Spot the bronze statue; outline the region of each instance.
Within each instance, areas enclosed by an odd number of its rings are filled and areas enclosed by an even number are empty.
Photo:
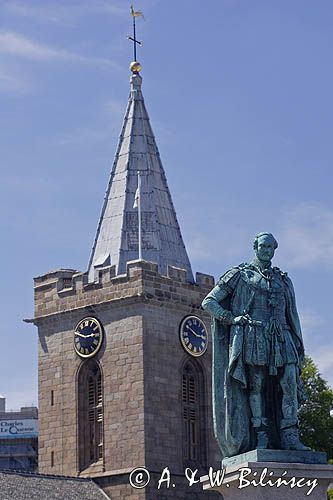
[[[254,241],[255,256],[251,263],[244,263],[232,268],[222,276],[215,287],[205,298],[201,306],[212,315],[213,355],[213,409],[215,434],[224,457],[236,455],[257,448],[265,448],[299,450],[309,450],[299,439],[297,412],[303,395],[300,377],[300,369],[304,356],[304,350],[301,330],[292,282],[285,272],[270,265],[278,244],[271,233],[262,232],[257,235]]]

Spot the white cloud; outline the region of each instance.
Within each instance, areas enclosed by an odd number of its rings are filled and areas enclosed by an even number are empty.
[[[106,115],[107,125],[109,136],[115,138],[119,136],[119,132],[121,128],[123,121],[126,107],[124,102],[116,99],[109,99],[104,105],[104,110]]]
[[[324,348],[318,349],[314,349],[310,354],[311,358],[313,359],[315,363],[318,367],[319,371],[323,377],[329,384],[333,388],[333,355],[332,357],[333,349],[333,344],[326,344]]]
[[[126,16],[129,17],[130,9],[128,4],[127,3],[125,7],[120,1],[117,5],[116,2],[108,0],[104,0],[106,1],[101,1],[97,2],[93,5],[88,6],[97,12],[106,13],[108,13],[124,17]]]
[[[30,196],[31,195],[36,195],[46,197],[50,196],[50,194],[55,192],[58,188],[57,184],[55,183],[54,179],[37,177],[30,174],[25,176],[23,175],[4,175],[0,176],[0,183],[2,191],[11,192],[22,195],[22,194]]]
[[[19,72],[12,68],[4,66],[3,64],[0,64],[0,92],[5,92],[19,94],[24,94],[30,91],[32,87],[32,82],[27,77],[23,77],[22,73]]]
[[[38,400],[37,387],[31,387],[31,385],[24,390],[16,391],[11,389],[10,392],[3,394],[4,397],[6,397],[6,411],[20,410],[21,407],[26,406],[38,406]]]
[[[104,122],[97,122],[91,123],[90,123],[81,125],[81,126],[71,131],[61,135],[57,140],[59,144],[63,146],[70,145],[91,144],[91,145],[102,142],[106,140],[112,136],[110,125]]]
[[[27,18],[32,20],[53,23],[59,23],[63,24],[64,20],[64,9],[60,5],[56,6],[53,6],[49,4],[45,5],[38,5],[38,6],[30,4],[10,1],[3,4],[3,9],[8,13],[14,16]]]
[[[99,58],[92,58],[80,55],[61,48],[56,48],[36,42],[18,33],[6,31],[2,31],[0,34],[0,52],[6,54],[12,55],[26,59],[38,61],[52,61],[56,60],[98,65],[107,65],[116,66],[118,65],[109,59]]]
[[[299,310],[299,314],[301,322],[303,334],[306,341],[308,338],[309,342],[313,337],[314,332],[324,324],[323,317],[316,312],[311,310]]]
[[[110,115],[113,117],[119,118],[124,116],[125,110],[125,103],[122,101],[115,99],[109,99],[105,104],[105,109],[108,115]],[[121,124],[119,124],[120,128]]]
[[[125,111],[125,102],[115,99],[110,99],[102,104],[102,106],[97,113],[91,116],[89,122],[81,124],[80,126],[70,131],[61,134],[61,136],[57,138],[58,143],[62,145],[73,144],[79,145],[84,143],[85,147],[88,144],[92,145],[107,142],[113,139],[117,139],[120,132]]]
[[[282,228],[280,232],[279,240],[282,244],[279,248],[279,255],[283,256],[284,261],[292,268],[304,268],[318,263],[332,266],[333,262],[333,212],[327,208],[316,204],[301,204],[286,212],[285,213],[282,222]]]
[[[201,260],[209,262],[215,261],[215,257],[210,250],[205,241],[200,235],[196,235],[195,235],[194,231],[186,240],[186,247],[189,254],[193,260]]]
[[[314,353],[314,357],[315,361],[318,365],[319,368],[322,373],[327,374],[327,379],[330,379],[330,382],[333,387],[333,354],[332,356],[333,350],[333,344],[328,344],[322,349]]]
[[[109,14],[124,17],[129,15],[129,5],[124,5],[124,2],[120,2],[101,0],[81,0],[80,2],[67,0],[65,3],[59,1],[55,3],[46,1],[36,4],[26,1],[22,2],[16,1],[10,1],[4,2],[2,8],[5,9],[6,13],[12,16],[26,18],[34,21],[69,26],[75,25],[75,20],[93,13],[104,15]]]
[[[299,313],[301,321],[305,351],[314,361],[323,377],[328,381],[331,386],[333,386],[333,343],[324,333],[327,329],[324,318],[320,314],[313,310],[300,310]]]
[[[308,268],[314,265],[333,268],[333,210],[319,204],[308,204],[302,203],[287,210],[283,209],[273,222],[273,231],[279,242],[279,246],[276,256],[287,270]],[[233,265],[240,261],[250,258],[252,253],[251,247],[254,234],[259,230],[258,224],[255,220],[251,220],[246,224],[241,225],[220,207],[218,211],[207,208],[204,215],[197,209],[192,221],[190,215],[185,223],[189,233],[185,243],[192,258],[199,260],[203,259],[211,263],[219,263],[233,258]],[[207,224],[207,214],[209,214],[209,224]],[[192,207],[192,212],[196,209]]]
[[[241,227],[239,223],[232,220],[227,210],[222,205],[215,209],[212,202],[205,200],[205,210],[203,211],[201,205],[193,206],[191,196],[188,199],[184,204],[191,208],[186,213],[183,208],[183,220],[181,226],[185,228],[187,233],[185,240],[185,244],[191,260],[197,261],[205,265],[209,264],[209,267],[216,266],[220,274],[228,269],[228,266],[236,265],[252,258],[252,244],[253,236],[257,230],[248,224]]]

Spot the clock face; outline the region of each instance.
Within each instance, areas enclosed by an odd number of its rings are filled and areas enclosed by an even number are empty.
[[[195,316],[186,316],[183,320],[180,326],[180,339],[183,346],[185,350],[189,353],[194,356],[199,356],[203,355],[207,348],[208,344],[208,338],[207,331],[205,325],[202,320]]]
[[[80,357],[87,358],[94,356],[99,350],[101,346],[103,339],[103,328],[100,322],[96,318],[90,317],[86,317],[79,322],[75,329],[74,334],[74,348],[76,352]]]

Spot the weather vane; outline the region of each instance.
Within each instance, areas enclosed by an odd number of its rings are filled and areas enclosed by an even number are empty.
[[[127,38],[133,42],[134,55],[134,59],[130,66],[132,72],[139,72],[141,68],[140,64],[137,61],[137,53],[136,51],[137,45],[142,45],[142,42],[136,39],[136,19],[137,17],[141,17],[144,19],[143,13],[140,11],[135,11],[132,5],[131,6],[131,13],[133,20],[133,36],[128,36]]]

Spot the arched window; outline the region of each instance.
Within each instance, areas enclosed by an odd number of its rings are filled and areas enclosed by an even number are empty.
[[[182,406],[183,428],[183,457],[184,465],[189,465],[204,466],[206,463],[206,450],[205,427],[204,383],[201,369],[188,361],[183,368],[182,379]]]
[[[80,369],[78,380],[78,412],[79,458],[79,464],[80,470],[85,469],[91,465],[99,463],[103,465],[103,391],[102,374],[98,363],[91,359],[84,362]]]

